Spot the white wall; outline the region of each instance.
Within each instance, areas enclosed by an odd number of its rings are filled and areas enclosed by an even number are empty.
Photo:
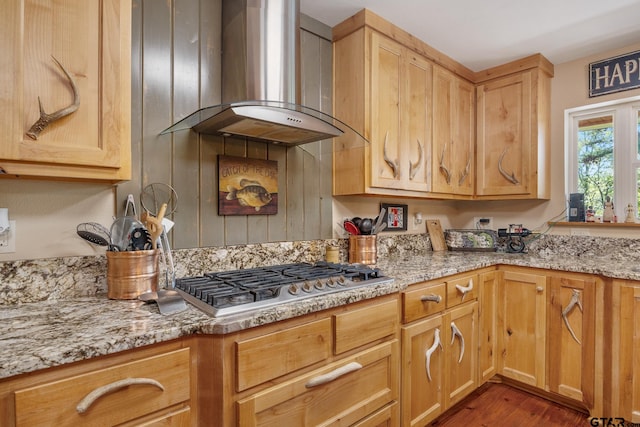
[[[63,256],[94,255],[104,253],[104,249],[86,242],[76,235],[76,226],[82,222],[98,222],[109,227],[113,221],[115,209],[115,187],[105,184],[92,184],[76,182],[51,182],[31,180],[6,179],[0,181],[0,207],[8,207],[10,220],[16,220],[16,253],[0,254],[0,261],[46,258]]]

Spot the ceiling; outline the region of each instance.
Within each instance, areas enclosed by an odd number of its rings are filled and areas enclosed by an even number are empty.
[[[300,12],[332,27],[364,8],[368,9],[473,70],[478,71],[536,53],[541,53],[553,63],[557,64],[621,47],[640,41],[640,0],[462,0],[300,0]]]

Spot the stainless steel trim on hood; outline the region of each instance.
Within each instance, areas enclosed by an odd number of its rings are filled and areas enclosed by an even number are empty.
[[[351,134],[356,131],[328,114],[299,104],[299,75],[300,66],[298,62],[299,42],[299,0],[222,0],[222,43],[223,47],[222,66],[222,104],[200,109],[161,132],[163,134],[188,129],[205,134],[237,135],[259,140],[289,145],[297,145],[341,136],[346,133]]]
[[[296,145],[340,136],[345,132],[332,124],[336,119],[319,111],[294,104],[272,101],[246,101],[236,103],[207,107],[197,111],[160,133],[163,134],[191,128],[197,132],[207,134],[238,135],[249,137],[253,139],[290,145]]]

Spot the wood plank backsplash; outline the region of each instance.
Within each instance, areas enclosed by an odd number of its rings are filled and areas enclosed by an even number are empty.
[[[332,238],[332,174],[331,141],[323,141],[290,148],[252,141],[241,138],[198,134],[192,131],[182,131],[167,135],[158,135],[162,130],[201,107],[219,104],[221,99],[221,0],[133,0],[132,49],[132,180],[117,186],[117,212],[122,214],[127,194],[134,194],[138,200],[141,189],[149,183],[160,182],[171,184],[178,194],[178,208],[170,218],[176,223],[171,236],[174,248],[189,248]],[[217,216],[217,155],[229,155],[278,161],[279,206],[277,215]],[[303,27],[301,34],[301,100],[302,104],[331,113],[332,61],[331,41]],[[323,25],[313,20],[313,28]]]

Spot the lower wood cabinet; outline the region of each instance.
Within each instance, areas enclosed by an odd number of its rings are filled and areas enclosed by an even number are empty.
[[[188,426],[197,419],[191,400],[194,394],[192,389],[195,364],[191,361],[198,355],[187,345],[177,341],[105,357],[58,369],[46,370],[24,377],[0,382],[0,423],[4,426],[78,426],[147,425]]]
[[[501,282],[498,294],[498,308],[499,349],[500,355],[498,370],[503,376],[534,387],[544,388],[545,384],[546,363],[546,301],[547,279],[544,273],[533,273],[528,269],[508,269],[501,272]]]
[[[262,426],[286,426],[351,425],[367,417],[373,412],[392,403],[397,400],[396,373],[398,364],[397,347],[396,342],[387,342],[290,380],[256,393],[238,402],[238,425],[245,427]]]
[[[209,391],[199,394],[200,424],[222,426],[309,426],[313,425],[372,426],[398,426],[399,378],[399,304],[397,295],[388,295],[228,334],[201,337],[200,357],[207,361],[198,379],[198,389]]]
[[[498,294],[499,282],[499,273],[496,271],[489,271],[479,274],[478,282],[478,330],[478,384],[479,386],[486,382],[497,373],[498,348],[497,315]]]
[[[607,397],[605,401],[605,414],[615,417],[624,417],[626,421],[640,423],[640,281],[614,280],[612,284],[612,293],[610,303],[605,305],[610,308],[611,319],[611,335],[604,345],[611,350],[605,354],[607,358],[605,366],[610,366],[610,371],[605,376],[607,383],[605,387]]]
[[[596,364],[596,340],[598,340],[600,349],[603,336],[602,321],[596,323],[596,297],[602,301],[603,293],[602,281],[592,276],[578,275],[566,273],[550,273],[549,303],[547,312],[548,350],[548,386],[550,391],[583,403],[588,408],[593,409],[595,402]]]
[[[475,297],[477,275],[455,277],[444,283],[444,288],[453,290],[447,293],[446,302],[438,298],[442,283],[435,282],[410,286],[403,296],[404,319],[419,319],[416,305],[419,300],[423,307],[423,319],[402,326],[401,334],[402,346],[402,426],[424,426],[477,388],[478,314],[478,303]],[[461,303],[463,293],[474,296]],[[444,309],[452,304],[452,308]]]

